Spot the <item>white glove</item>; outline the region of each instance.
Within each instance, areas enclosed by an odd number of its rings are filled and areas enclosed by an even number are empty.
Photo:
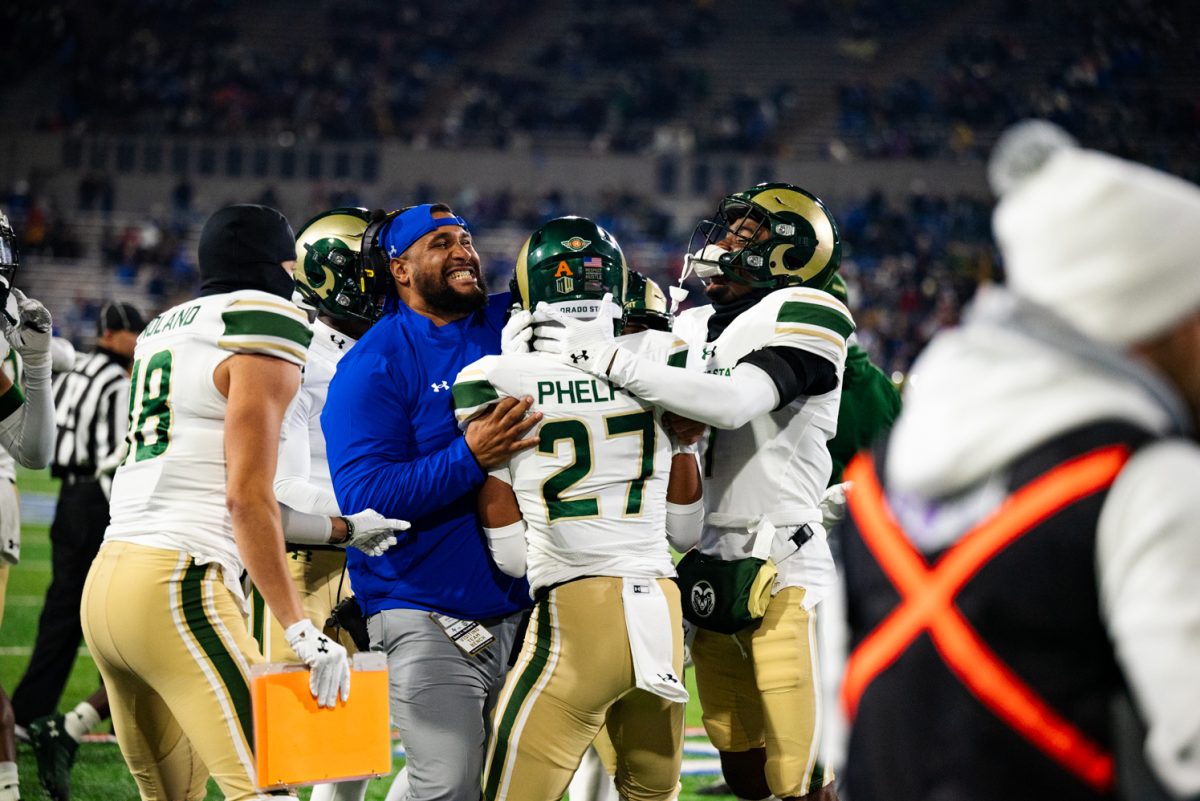
[[[369,556],[380,556],[397,542],[394,532],[410,529],[409,521],[385,518],[374,510],[368,509],[361,512],[343,517],[347,524],[349,534],[345,540],[336,544],[344,548],[355,547]]]
[[[51,367],[53,373],[67,372],[73,369],[76,356],[76,352],[71,342],[65,338],[56,336],[51,339],[50,347]]]
[[[11,291],[9,301],[3,314],[0,314],[0,328],[13,349],[21,355],[27,371],[31,368],[38,371],[43,367],[48,375],[50,364],[50,350],[52,319],[49,311],[37,300],[26,297],[22,291],[14,287]]]
[[[819,506],[822,516],[822,525],[828,531],[843,518],[846,506],[846,491],[852,487],[852,482],[846,481],[829,487],[824,491]]]
[[[346,649],[318,631],[310,620],[304,618],[288,627],[284,633],[288,643],[296,654],[310,669],[310,691],[317,700],[319,707],[334,707],[339,696],[343,702],[348,701],[350,692],[350,669]]]
[[[533,333],[533,314],[529,311],[518,306],[514,306],[510,311],[510,315],[501,332],[501,355],[521,354],[530,352]]]
[[[563,363],[580,368],[599,376],[605,375],[616,347],[614,323],[622,314],[620,307],[614,304],[611,293],[604,295],[599,312],[592,320],[582,321],[566,316],[544,304],[539,304],[534,316],[534,321],[543,320],[558,324],[554,326],[539,326],[538,336],[533,343],[536,350],[556,354]]]

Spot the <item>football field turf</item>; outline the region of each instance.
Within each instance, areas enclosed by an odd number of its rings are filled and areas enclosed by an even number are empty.
[[[58,485],[44,473],[25,473],[18,479],[24,501],[21,563],[10,570],[2,625],[0,629],[0,684],[11,695],[27,664],[34,639],[45,590],[50,580],[50,547],[47,522]],[[72,800],[77,801],[136,801],[138,794],[115,742],[88,742],[80,746],[72,778]],[[717,761],[705,737],[696,733],[700,724],[694,686],[689,670],[688,683],[692,698],[688,705],[687,722],[690,733],[685,749],[682,801],[704,798],[693,791],[715,779]],[[84,646],[79,655],[60,704],[60,711],[68,710],[95,691],[99,675]],[[17,743],[22,801],[44,801],[47,797],[36,777],[36,766],[29,745]],[[384,801],[391,777],[371,781],[366,798],[370,801]],[[207,798],[211,801],[224,798],[211,779]],[[392,766],[396,772],[404,764],[399,752]],[[308,790],[301,789],[300,798],[308,798]],[[98,731],[110,732],[105,722]]]

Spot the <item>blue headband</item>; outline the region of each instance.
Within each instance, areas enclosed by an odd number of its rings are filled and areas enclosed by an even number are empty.
[[[461,226],[464,230],[469,230],[467,223],[460,217],[454,215],[437,218],[432,217],[432,204],[422,204],[405,210],[390,221],[380,236],[380,242],[388,258],[396,258],[405,252],[412,244],[425,235],[441,227],[452,226]]]

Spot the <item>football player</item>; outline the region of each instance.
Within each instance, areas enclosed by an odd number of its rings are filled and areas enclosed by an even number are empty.
[[[462,427],[505,397],[531,396],[543,416],[535,432],[538,448],[520,453],[490,475],[480,493],[480,515],[499,567],[514,576],[527,572],[535,607],[524,646],[497,705],[484,774],[484,799],[559,799],[601,726],[606,725],[617,755],[617,784],[624,798],[664,801],[675,796],[680,768],[683,706],[688,696],[682,685],[682,623],[668,536],[678,548],[688,549],[699,532],[699,472],[693,456],[680,458],[681,470],[672,471],[672,443],[655,407],[550,356],[530,353],[486,357],[461,370],[452,391]],[[512,285],[513,297],[525,310],[536,309],[534,333],[566,316],[605,326],[613,336],[622,314],[610,299],[624,297],[628,271],[620,246],[606,230],[581,217],[552,220],[533,234],[521,249]]]
[[[278,210],[241,204],[217,211],[206,223],[198,243],[202,294],[155,317],[140,336],[133,357],[129,454],[114,476],[111,495],[112,519],[85,586],[81,614],[85,637],[108,689],[115,733],[143,799],[203,799],[207,776],[212,774],[227,799],[268,799],[254,785],[248,668],[264,660],[244,624],[245,603],[240,580],[244,568],[283,626],[289,646],[311,670],[310,689],[321,707],[349,697],[350,673],[345,649],[322,634],[306,616],[290,577],[283,547],[283,517],[289,528],[331,531],[339,541],[351,534],[345,520],[281,510],[272,491],[284,411],[296,395],[312,334],[307,318],[292,302],[295,243],[290,226]]]
[[[560,357],[660,407],[711,427],[702,455],[708,512],[699,548],[703,554],[727,560],[747,558],[758,535],[771,536],[771,555],[778,571],[762,621],[728,637],[700,629],[692,649],[706,732],[720,752],[724,776],[741,798],[834,799],[833,778],[817,761],[821,720],[814,630],[815,608],[835,581],[834,565],[821,523],[819,503],[832,469],[826,442],[835,432],[848,339],[855,326],[845,305],[822,290],[838,268],[841,246],[836,224],[822,202],[807,191],[788,184],[768,183],[723,198],[714,217],[697,225],[698,249],[686,258],[684,278],[693,272],[706,281],[705,293],[712,303],[686,322],[697,335],[689,344],[689,370],[678,370],[636,354],[603,336],[601,328],[568,320],[558,342]]]
[[[363,285],[360,267],[363,235],[371,220],[371,213],[362,208],[336,208],[314,217],[298,232],[296,243],[295,290],[304,306],[316,311],[300,391],[283,424],[279,462],[274,483],[277,500],[291,509],[332,519],[341,516],[332,486],[320,421],[329,382],[341,357],[356,343],[378,316],[376,304]],[[345,547],[355,547],[369,555],[378,555],[397,542],[392,530],[365,526],[343,543],[329,544],[330,532],[318,531],[312,539],[303,543],[287,530],[289,568],[307,618],[318,628],[325,627],[338,603],[351,595],[345,572]],[[281,623],[264,609],[261,593],[252,593],[252,629],[267,661],[300,661],[287,643]],[[366,792],[367,780],[325,784],[313,789],[312,801],[361,801]],[[341,643],[350,650],[356,648],[352,639],[346,636]],[[408,529],[408,522],[400,521],[399,530]]]
[[[7,368],[11,350],[20,356],[22,364],[19,381],[7,369],[0,371],[0,447],[4,448],[0,465],[0,482],[0,620],[2,618],[9,567],[20,560],[20,517],[13,462],[35,469],[44,468],[50,461],[54,444],[54,413],[51,386],[51,314],[37,301],[26,297],[13,283],[19,263],[16,235],[6,215],[0,212],[0,334],[0,358]],[[11,703],[6,692],[0,691],[0,801],[13,801],[20,798]]]
[[[667,299],[658,284],[630,267],[624,306],[624,322],[621,341],[639,352],[661,353],[665,346],[669,363],[682,365],[686,358],[686,345],[673,335],[665,337],[671,330],[673,318],[669,311]],[[568,795],[577,801],[617,801],[618,794],[613,781],[616,771],[616,756],[606,729],[601,729],[592,745],[585,754],[569,786]],[[694,453],[694,446],[679,451]]]

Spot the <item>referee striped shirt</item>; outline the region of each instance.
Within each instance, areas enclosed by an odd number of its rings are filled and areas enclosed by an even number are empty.
[[[52,474],[61,477],[71,474],[93,475],[98,466],[109,461],[122,449],[128,426],[129,374],[119,357],[102,348],[93,352],[78,354],[73,370],[54,377],[54,393],[57,433],[55,452],[51,464]]]

